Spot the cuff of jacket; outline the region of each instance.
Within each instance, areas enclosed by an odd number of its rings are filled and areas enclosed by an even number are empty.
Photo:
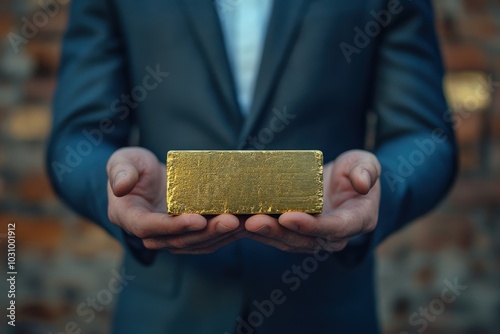
[[[373,243],[373,231],[372,233],[359,235],[351,239],[346,247],[342,251],[334,253],[336,258],[340,263],[346,267],[354,267],[358,265],[363,262],[371,251],[374,251],[375,247],[372,247]]]
[[[150,250],[145,247],[141,239],[122,230],[124,242],[128,249],[137,261],[147,266],[151,265],[154,261],[158,252],[154,250]]]

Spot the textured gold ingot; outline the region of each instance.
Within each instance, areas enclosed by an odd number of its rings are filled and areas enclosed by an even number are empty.
[[[235,214],[278,214],[290,211],[299,211],[309,213],[321,213],[323,206],[323,154],[319,151],[169,151],[167,157],[167,203],[168,213],[176,215],[185,213],[214,214],[230,213]]]

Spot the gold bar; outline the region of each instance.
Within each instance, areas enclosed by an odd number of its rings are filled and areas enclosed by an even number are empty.
[[[167,157],[167,203],[168,213],[176,215],[187,213],[210,214],[230,213],[235,214],[279,214],[290,211],[299,211],[309,213],[321,213],[323,206],[323,154],[319,151],[169,151]]]

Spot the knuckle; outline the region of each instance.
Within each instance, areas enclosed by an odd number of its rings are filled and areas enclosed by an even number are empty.
[[[142,227],[138,225],[133,225],[135,226],[131,229],[131,233],[135,236],[141,239],[145,239],[150,236],[148,234]]]

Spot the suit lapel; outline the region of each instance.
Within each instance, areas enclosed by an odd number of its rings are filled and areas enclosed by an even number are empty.
[[[208,69],[214,79],[215,85],[221,94],[225,104],[225,112],[231,121],[231,124],[242,124],[243,118],[238,105],[234,82],[228,59],[219,19],[215,6],[213,1],[201,0],[179,0],[181,6],[184,11],[196,41],[200,47],[201,52],[206,61]]]
[[[286,57],[289,53],[297,34],[301,19],[310,0],[274,0],[274,3],[265,42],[251,110],[245,120],[240,136],[239,141],[243,141],[251,132],[258,118],[266,108],[266,104],[286,62]],[[222,97],[226,106],[225,111],[232,124],[242,124],[243,118],[237,100],[234,82],[216,9],[213,1],[207,0],[177,0],[179,1],[198,44],[213,78],[216,86]]]
[[[244,126],[240,135],[239,142],[244,141],[250,134],[256,122],[266,107],[268,100],[286,62],[286,58],[290,51],[297,34],[301,19],[310,0],[274,0],[274,3],[263,50],[262,59],[256,84],[255,92],[251,110],[245,121]]]

